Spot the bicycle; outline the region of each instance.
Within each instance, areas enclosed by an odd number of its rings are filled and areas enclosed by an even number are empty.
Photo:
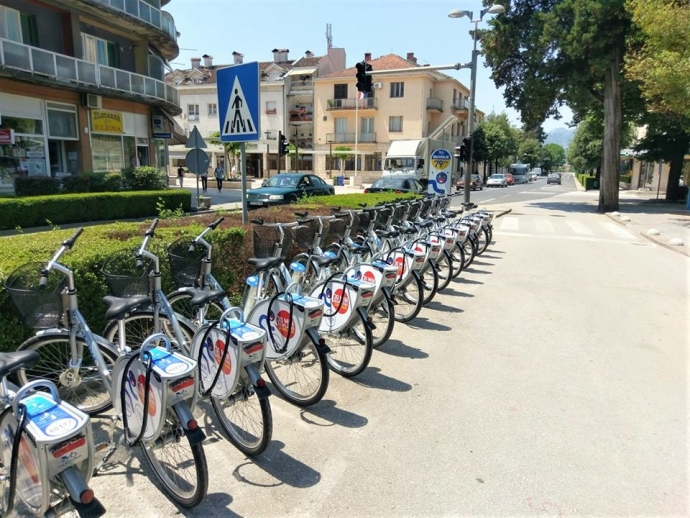
[[[58,516],[73,511],[83,516],[99,517],[105,514],[105,509],[88,486],[93,472],[94,458],[94,448],[91,424],[88,416],[74,407],[61,400],[55,385],[46,380],[37,380],[19,389],[8,381],[8,376],[37,363],[41,359],[36,351],[21,351],[12,353],[0,353],[0,449],[0,516],[10,515],[14,508],[16,495],[28,511],[37,516]]]

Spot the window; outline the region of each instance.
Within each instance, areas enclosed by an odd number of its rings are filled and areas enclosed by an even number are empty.
[[[348,94],[348,85],[346,84],[335,84],[334,87],[334,99],[346,99]]]
[[[165,73],[164,62],[159,56],[155,55],[148,55],[148,76],[160,80],[164,80]]]
[[[187,112],[189,121],[190,120],[199,120],[199,105],[197,104],[190,104],[189,103]]]
[[[399,98],[404,97],[404,82],[392,82],[390,86],[390,97],[393,98]]]
[[[117,44],[91,35],[82,33],[83,55],[83,59],[90,62],[112,67],[117,68],[119,65],[119,49]]]
[[[215,103],[210,103],[207,105],[208,111],[208,116],[211,117],[216,117],[217,115],[217,104]]]
[[[265,110],[266,114],[277,114],[277,108],[276,101],[266,101],[266,105],[265,103],[266,108]]]
[[[6,7],[0,6],[0,37],[9,39],[9,40],[33,46],[38,46],[38,33],[36,19],[34,15]]]
[[[77,113],[76,106],[72,105],[50,102],[46,102],[48,118],[48,134],[50,139],[71,140],[79,140],[77,128]]]
[[[403,130],[403,117],[401,116],[392,116],[390,117],[389,118],[389,132],[402,132]]]
[[[91,142],[93,165],[93,170],[99,172],[104,172],[119,171],[125,167],[122,137],[97,134],[91,134]]]
[[[374,133],[374,118],[372,117],[363,117],[361,120],[361,133],[364,134],[369,134]]]
[[[343,134],[347,133],[348,126],[347,123],[347,118],[342,117],[342,118],[334,118],[335,133],[338,134]]]

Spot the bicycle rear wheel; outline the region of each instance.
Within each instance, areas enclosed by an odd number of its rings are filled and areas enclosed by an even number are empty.
[[[477,232],[477,255],[481,255],[485,252],[489,245],[490,241],[489,235],[486,229],[481,225]]]
[[[387,342],[391,335],[395,324],[394,305],[391,301],[384,297],[381,301],[374,306],[369,308],[368,315],[371,317],[372,323],[377,327],[371,331],[373,340],[373,347],[377,348]]]
[[[438,280],[438,291],[441,291],[448,287],[452,278],[453,270],[453,265],[449,253],[444,249],[436,260]]]
[[[183,428],[177,416],[173,410],[168,410],[161,436],[154,443],[148,442],[142,442],[141,447],[143,454],[156,477],[170,497],[184,507],[193,507],[199,504],[206,494],[208,485],[208,469],[202,443],[191,445],[185,436]]]
[[[451,254],[453,261],[453,272],[452,277],[457,278],[464,269],[465,257],[465,253],[463,248],[461,244],[456,242],[452,249]]]
[[[281,394],[290,402],[298,406],[308,406],[316,403],[322,399],[327,389],[329,381],[329,371],[326,356],[319,353],[310,339],[306,344],[299,348],[288,358],[281,360],[267,360],[265,364],[266,373],[276,389]]]
[[[395,306],[395,320],[399,322],[408,322],[415,318],[419,313],[423,304],[423,290],[420,279],[412,275],[404,285],[396,285],[394,289],[395,299],[397,303]]]
[[[204,324],[196,321],[197,313],[196,309],[192,308],[190,301],[192,297],[189,293],[182,291],[177,291],[167,296],[168,301],[175,312],[194,324],[197,328]],[[223,307],[218,302],[210,302],[205,306],[206,312],[205,319],[208,321],[218,320],[224,311]]]
[[[212,395],[211,402],[218,419],[230,442],[242,452],[247,455],[251,456],[259,454],[264,451],[271,439],[273,426],[271,409],[269,399],[260,399],[256,394],[252,385],[245,378],[243,373],[243,379],[239,384],[237,392],[227,398],[222,399]]]
[[[142,312],[132,313],[125,318],[125,342],[127,346],[134,350],[139,348],[145,339],[156,332],[154,324],[154,314],[150,311],[144,311]],[[188,349],[191,345],[194,331],[181,321],[178,321],[182,332],[183,337],[186,342],[186,346],[182,347],[177,343],[172,324],[168,318],[163,315],[159,315],[160,327],[160,331],[166,334],[171,340],[172,349],[185,355],[188,355]],[[119,339],[118,320],[113,320],[108,323],[104,331],[103,336],[112,343],[117,344]]]
[[[360,313],[356,311],[356,317],[347,329],[331,334],[321,334],[331,351],[327,356],[328,364],[330,369],[344,377],[353,377],[364,371],[370,362],[373,350],[373,340],[371,330],[365,320]]]
[[[69,367],[71,356],[71,349],[69,337],[63,334],[57,335],[45,335],[33,337],[19,346],[18,350],[33,350],[38,352],[40,356],[38,363],[17,372],[17,380],[20,385],[24,385],[32,381],[40,379],[51,381],[57,386],[60,397],[65,401],[90,415],[95,415],[109,410],[112,405],[111,395],[103,381],[91,352],[84,339],[78,337],[76,341],[79,348],[83,350],[81,366],[75,374]],[[99,350],[105,362],[106,369],[110,374],[117,359],[117,355],[109,349],[99,344]]]
[[[438,290],[439,279],[438,274],[429,262],[426,270],[420,273],[423,290],[423,305],[426,305],[432,301]]]

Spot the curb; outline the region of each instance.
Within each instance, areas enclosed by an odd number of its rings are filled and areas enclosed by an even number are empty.
[[[501,217],[507,214],[512,212],[512,208],[508,208],[498,213],[494,216],[496,219]]]
[[[690,251],[686,245],[682,246],[673,246],[656,238],[655,236],[651,236],[642,231],[635,230],[639,235],[651,242],[657,245],[685,256],[690,256]],[[629,228],[629,227],[614,216],[613,216],[608,213],[603,214],[613,221],[624,227]]]

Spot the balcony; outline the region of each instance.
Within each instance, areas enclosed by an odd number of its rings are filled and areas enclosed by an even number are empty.
[[[35,83],[68,88],[84,92],[120,97],[159,105],[175,115],[180,113],[178,92],[175,88],[161,81],[145,76],[93,63],[0,38],[0,74],[13,76],[19,79],[30,79]]]
[[[101,19],[106,18],[107,22],[130,31],[138,31],[138,27],[142,27],[145,31],[146,35],[161,52],[165,58],[171,60],[179,54],[179,48],[177,44],[177,30],[172,15],[155,7],[143,0],[62,0],[64,2]],[[102,5],[108,8],[114,13],[122,16],[104,16]],[[138,20],[141,24],[132,24],[132,18]],[[146,29],[156,29],[155,31]]]
[[[355,133],[334,133],[332,134],[327,134],[327,142],[334,143],[355,143]],[[361,133],[357,135],[357,141],[360,143],[372,143],[376,142],[376,133]]]
[[[377,98],[366,98],[361,100],[353,99],[329,99],[327,103],[327,110],[355,110],[358,102],[358,110],[374,109],[378,109]]]
[[[289,119],[291,123],[313,123],[313,115],[312,111],[303,109],[298,109],[294,110],[289,110]]]
[[[455,111],[468,111],[469,109],[469,99],[465,98],[467,99],[456,99],[452,104],[452,110]]]
[[[431,98],[427,98],[426,109],[429,110],[436,110],[440,112],[443,112],[443,102],[441,99]]]
[[[304,82],[297,82],[292,84],[289,91],[288,96],[313,96],[313,81],[306,81]]]

